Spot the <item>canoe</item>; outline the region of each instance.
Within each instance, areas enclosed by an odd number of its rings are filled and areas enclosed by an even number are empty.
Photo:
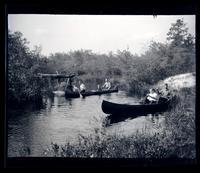
[[[65,91],[56,90],[58,91],[53,91],[53,94],[56,96],[65,96]]]
[[[80,97],[80,93],[78,92],[73,92],[65,91],[65,97],[68,98],[79,98]]]
[[[100,95],[109,93],[118,92],[118,88],[114,88],[116,89],[104,90],[99,90],[87,91],[83,93],[80,94],[83,96],[83,97],[95,95]]]
[[[106,114],[122,116],[138,116],[143,115],[152,114],[160,112],[162,112],[168,109],[170,101],[171,100],[167,100],[164,102],[156,104],[148,104],[134,105],[122,104],[114,103],[103,100],[102,105],[102,111]]]

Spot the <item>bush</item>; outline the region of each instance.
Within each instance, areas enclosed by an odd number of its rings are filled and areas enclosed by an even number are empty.
[[[47,155],[53,156],[66,157],[79,157],[90,158],[94,157],[103,158],[166,158],[187,158],[196,159],[196,155],[195,128],[195,111],[194,107],[195,93],[194,87],[193,89],[184,89],[177,93],[177,97],[173,105],[173,108],[162,114],[165,118],[165,125],[161,133],[156,133],[152,135],[149,135],[148,131],[144,130],[142,134],[138,132],[130,136],[123,136],[119,134],[108,135],[105,130],[105,126],[107,122],[102,120],[102,127],[94,129],[95,133],[90,135],[86,136],[79,135],[77,143],[72,143],[68,142],[63,146],[59,146],[56,144],[52,144],[52,148]]]
[[[39,55],[38,52],[30,51],[26,44],[28,44],[27,40],[23,38],[21,33],[19,32],[11,33],[9,30],[8,37],[8,91],[8,101],[20,103],[28,101],[34,101],[40,99],[41,99],[41,90],[45,85],[44,81],[40,80],[36,75],[40,72],[43,72],[49,70],[46,68],[47,62],[47,60]]]

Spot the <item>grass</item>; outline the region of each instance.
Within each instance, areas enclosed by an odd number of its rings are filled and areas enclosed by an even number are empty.
[[[195,111],[194,107],[195,95],[195,88],[189,89],[183,89],[177,93],[177,96],[173,104],[174,105],[170,111],[164,113],[165,119],[165,126],[162,133],[156,133],[150,137],[145,131],[141,133],[137,132],[131,136],[123,136],[119,134],[109,135],[105,133],[105,128],[106,122],[104,122],[101,128],[94,129],[95,134],[86,136],[79,135],[77,143],[73,144],[68,142],[64,145],[60,146],[53,142],[50,151],[49,149],[48,155],[56,157],[70,157],[93,158],[159,158],[192,158],[192,159],[196,158],[195,141]]]

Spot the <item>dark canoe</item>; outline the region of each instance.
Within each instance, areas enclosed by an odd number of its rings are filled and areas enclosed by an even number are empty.
[[[79,92],[73,92],[65,91],[65,97],[68,98],[79,98],[80,96]]]
[[[114,88],[116,89],[105,90],[101,90],[99,91],[100,90],[92,91],[87,91],[83,93],[80,94],[83,96],[83,97],[95,95],[100,95],[109,93],[118,92],[118,88]]]
[[[160,112],[162,112],[168,109],[170,101],[171,100],[166,100],[165,102],[157,104],[151,104],[135,105],[119,104],[110,102],[103,100],[102,105],[102,109],[104,113],[112,115],[127,116],[138,116],[143,115],[152,114]]]

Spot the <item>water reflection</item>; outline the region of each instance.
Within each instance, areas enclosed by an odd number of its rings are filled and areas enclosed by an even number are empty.
[[[112,102],[136,104],[138,103],[138,100],[132,97],[128,97],[122,92],[105,95],[85,97],[86,98],[71,99],[67,99],[64,97],[49,97],[43,98],[43,103],[41,109],[33,109],[30,107],[26,107],[23,109],[10,111],[11,118],[9,118],[8,123],[8,156],[11,157],[15,156],[19,156],[19,149],[24,147],[29,147],[31,152],[31,156],[39,156],[43,153],[44,149],[50,146],[51,142],[64,145],[66,141],[71,142],[76,141],[79,134],[88,135],[94,132],[94,128],[98,128],[102,126],[102,123],[108,115],[104,114],[101,109],[101,104],[104,99]],[[123,134],[133,134],[137,129],[141,130],[146,123],[151,127],[155,124],[160,121],[159,116],[150,118],[149,116],[143,116],[135,118],[125,117],[117,117],[109,116],[111,123],[112,128],[107,128],[108,132],[112,134],[114,133]]]
[[[66,101],[65,97],[61,97],[55,96],[54,99],[54,103],[53,101],[54,105],[54,106],[59,107],[63,105]]]
[[[106,94],[104,98],[107,100],[110,100],[111,96],[111,93],[107,93],[109,94]]]
[[[43,105],[45,105],[46,109],[50,109],[52,105],[53,101],[54,98],[52,97],[53,98],[47,97],[43,97]]]
[[[162,114],[142,114],[144,115],[133,116],[135,117],[128,115],[124,116],[114,115],[110,115],[106,117],[107,121],[109,122],[108,125],[110,125],[124,121],[128,119],[131,120],[139,117],[144,116],[146,120],[150,121],[154,124],[160,123],[159,122],[160,117],[161,119]]]

